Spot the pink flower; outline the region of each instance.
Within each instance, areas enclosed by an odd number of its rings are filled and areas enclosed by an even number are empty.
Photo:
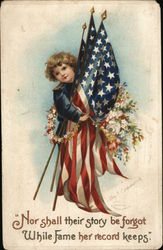
[[[109,143],[108,147],[110,151],[115,151],[117,147],[116,142],[111,142],[113,143]]]

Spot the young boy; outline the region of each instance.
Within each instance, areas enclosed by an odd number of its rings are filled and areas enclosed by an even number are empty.
[[[79,131],[69,140],[61,145],[60,161],[61,165],[62,173],[59,184],[59,188],[57,192],[58,195],[63,195],[68,201],[75,202],[78,207],[89,212],[96,212],[98,211],[118,216],[119,215],[108,208],[103,199],[100,189],[97,177],[104,174],[106,170],[113,174],[115,174],[114,168],[117,174],[122,175],[111,155],[106,150],[106,139],[102,133],[92,122],[88,114],[90,111],[89,106],[85,106],[80,103],[80,98],[74,98],[75,107],[70,101],[71,90],[75,75],[76,63],[76,58],[69,53],[61,52],[50,57],[47,62],[46,73],[47,78],[52,81],[59,81],[59,84],[53,91],[54,100],[58,114],[58,118],[60,121],[60,126],[56,133],[61,136],[60,131],[62,123],[65,117],[67,121],[70,120],[67,127],[71,126],[71,122],[86,121],[81,123]],[[79,85],[79,92],[83,90]],[[81,108],[84,112],[78,109]],[[80,97],[82,98],[82,93]]]
[[[67,120],[70,120],[76,123],[80,121],[85,121],[87,120],[89,116],[88,114],[84,114],[76,107],[70,101],[71,96],[71,91],[72,89],[75,76],[76,63],[77,63],[76,59],[72,54],[64,52],[60,52],[53,55],[48,59],[46,68],[45,73],[46,77],[51,81],[58,81],[60,82],[58,86],[57,87],[53,89],[53,95],[54,101],[58,115],[58,119],[60,123],[57,130],[56,134],[60,134],[60,129],[65,118]]]

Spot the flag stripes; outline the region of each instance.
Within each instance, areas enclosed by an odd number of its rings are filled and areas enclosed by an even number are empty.
[[[66,149],[65,161],[63,163],[63,157],[65,150],[65,145],[62,146],[61,151],[62,151],[60,160],[62,169],[63,167],[62,176],[60,182],[60,189],[58,193],[60,195],[64,194],[65,198],[76,203],[78,207],[87,211],[92,212],[96,212],[100,211],[106,213],[117,215],[112,210],[108,208],[104,201],[99,187],[98,178],[96,178],[100,175],[104,175],[105,171],[109,171],[110,173],[119,175],[123,176],[120,171],[115,162],[111,157],[107,149],[106,139],[105,138],[102,131],[99,132],[99,129],[94,126],[92,121],[90,118],[87,122],[81,123],[80,129],[76,135],[74,136],[72,140],[68,141]],[[85,98],[83,90],[80,86],[74,99],[74,105],[80,109],[84,112],[91,112],[90,108]],[[71,129],[74,124],[73,122],[69,121],[67,129]]]

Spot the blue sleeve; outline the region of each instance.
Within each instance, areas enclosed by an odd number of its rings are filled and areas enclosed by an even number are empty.
[[[56,108],[57,111],[60,116],[67,119],[77,123],[78,122],[80,117],[82,113],[82,112],[75,107],[70,101],[67,97],[62,91],[63,90],[56,90],[58,91],[53,91],[53,95],[54,101]]]

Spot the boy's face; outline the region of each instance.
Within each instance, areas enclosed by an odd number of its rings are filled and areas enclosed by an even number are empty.
[[[62,64],[61,66],[58,66],[53,69],[53,73],[56,79],[57,80],[63,83],[73,83],[75,75],[74,71],[73,70],[71,66],[70,68],[70,66],[66,64]]]

